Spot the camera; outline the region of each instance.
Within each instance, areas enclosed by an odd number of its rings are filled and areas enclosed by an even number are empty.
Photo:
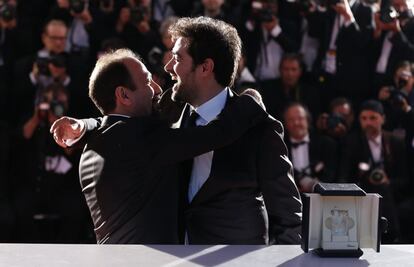
[[[375,168],[369,173],[368,180],[369,181],[372,183],[377,184],[382,184],[384,182],[385,178],[385,174],[383,170],[379,168]]]
[[[82,13],[85,8],[85,0],[69,0],[69,8],[73,13],[78,14]]]
[[[49,64],[50,63],[54,65],[55,67],[64,68],[66,67],[67,58],[67,54],[64,52],[56,54],[52,53],[47,57],[40,57],[40,56],[36,58],[35,62],[41,75],[48,76],[50,75]]]
[[[340,115],[341,114],[336,113],[330,113],[327,119],[327,126],[328,130],[334,130],[338,125],[343,124],[345,127],[346,125],[345,119]]]
[[[276,15],[274,10],[272,1],[253,1],[252,4],[252,17],[260,22],[264,22],[264,23],[272,21],[274,16]]]
[[[405,10],[401,12],[399,12],[392,6],[387,6],[389,7],[385,7],[381,8],[380,16],[380,20],[384,23],[390,23],[397,19],[409,19],[414,17],[413,11],[410,9]]]
[[[146,7],[137,5],[139,6],[131,7],[130,8],[130,22],[135,25],[139,23],[144,20],[145,16],[148,14],[148,10]]]
[[[408,101],[408,99],[407,101],[408,96],[405,90],[403,90],[406,85],[407,85],[408,81],[411,77],[411,73],[407,71],[402,71],[398,78],[397,82],[396,87],[390,87],[390,96],[389,101],[392,107],[397,109],[399,110],[403,107],[404,103]]]
[[[3,3],[2,5],[0,2],[0,18],[7,22],[11,21],[16,18],[16,9],[14,5],[11,5],[7,3]]]
[[[53,83],[48,86],[38,91],[35,101],[35,105],[38,109],[38,115],[39,119],[43,121],[47,121],[48,115],[50,112],[57,117],[61,117],[65,115],[66,111],[66,107],[65,103],[59,100],[61,94],[67,95],[66,91],[63,86],[59,83]]]

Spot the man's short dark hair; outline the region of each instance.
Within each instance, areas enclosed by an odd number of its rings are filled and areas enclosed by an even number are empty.
[[[237,69],[241,54],[241,41],[236,29],[232,26],[222,21],[213,19],[206,17],[199,17],[195,18],[181,18],[168,29],[175,40],[181,37],[188,39],[188,54],[192,57],[194,66],[201,64],[208,58],[212,59],[214,63],[214,73],[216,81],[223,86],[232,86],[235,78]]]
[[[296,61],[298,64],[301,70],[305,69],[304,68],[304,64],[301,55],[296,53],[287,53],[283,55],[280,62],[279,68],[281,68],[283,63],[286,61]]]
[[[352,104],[350,100],[344,97],[337,97],[330,102],[329,107],[329,111],[332,112],[333,112],[334,109],[339,106],[346,105],[346,104],[349,105],[350,108],[352,113],[353,113],[353,108]]]
[[[113,51],[106,54],[99,58],[90,77],[89,84],[89,96],[102,114],[107,114],[115,109],[116,105],[115,98],[115,89],[120,86],[125,87],[133,91],[136,89],[131,75],[123,60],[129,59],[140,60],[138,56],[134,54],[131,50],[125,49],[120,49],[113,52]]]

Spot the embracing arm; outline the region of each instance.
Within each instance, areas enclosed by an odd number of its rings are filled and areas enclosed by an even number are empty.
[[[249,129],[268,117],[268,115],[263,109],[251,96],[243,95],[231,103],[228,104],[220,115],[206,126],[178,129],[165,129],[158,131],[152,135],[148,143],[152,147],[156,146],[157,149],[154,149],[154,154],[156,164],[167,164],[176,163],[224,146],[230,144],[239,138]]]

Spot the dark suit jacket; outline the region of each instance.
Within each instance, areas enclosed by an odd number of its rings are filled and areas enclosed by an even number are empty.
[[[266,114],[254,101],[247,97],[248,101],[240,101],[227,116],[223,115],[223,119],[212,122],[209,126],[189,129],[169,129],[168,125],[157,119],[152,117],[128,119],[116,116],[104,117],[101,127],[89,137],[81,158],[80,167],[80,176],[83,192],[85,196],[94,222],[97,239],[99,243],[177,243],[177,203],[178,185],[174,171],[173,164],[229,143],[251,126],[256,124],[256,119],[262,119]],[[87,128],[96,128],[97,121],[92,120],[92,124],[88,122]],[[247,107],[249,116],[235,116],[241,113],[242,109],[246,112]]]
[[[326,136],[320,135],[316,133],[310,133],[309,138],[309,157],[310,165],[313,171],[318,164],[323,163],[323,169],[315,174],[316,178],[323,182],[336,182],[336,175],[338,159],[337,158],[338,153],[336,144],[333,140]],[[289,157],[291,160],[291,143],[287,134],[285,140],[287,146],[289,151]]]
[[[342,181],[362,184],[363,187],[366,183],[363,179],[359,170],[359,162],[371,163],[371,153],[367,139],[363,134],[356,132],[347,137],[347,138],[344,142],[344,146],[339,168],[338,178]],[[406,160],[406,152],[403,140],[401,140],[388,132],[383,132],[382,136],[384,159],[384,169],[390,180],[392,192],[398,197],[399,192],[404,189],[408,182],[408,178]]]
[[[336,88],[341,95],[355,97],[355,94],[365,96],[370,93],[368,92],[370,80],[369,78],[371,67],[369,57],[373,33],[372,18],[373,14],[371,8],[362,4],[360,0],[356,0],[351,9],[354,15],[356,22],[348,26],[342,26],[339,31],[336,42],[336,76],[338,80]],[[328,50],[335,20],[336,12],[329,8],[328,11],[323,13],[317,12],[312,13],[308,16],[309,28],[309,34],[313,37],[319,39],[320,45],[317,60],[316,58],[314,69],[322,72],[322,64]]]
[[[277,119],[282,119],[285,108],[292,102],[299,102],[304,105],[308,108],[313,118],[317,118],[321,111],[321,97],[320,90],[309,85],[303,82],[299,82],[298,86],[290,91],[289,94],[286,94],[283,89],[281,79],[267,81],[263,83],[261,89],[262,97],[268,113]]]
[[[249,130],[245,134],[232,144],[214,151],[210,175],[193,199],[185,211],[185,220],[188,239],[190,244],[266,244],[269,237],[271,243],[285,244],[300,243],[301,216],[302,208],[300,197],[292,176],[292,166],[287,155],[287,150],[283,140],[283,127],[279,121],[269,117],[266,121]],[[230,96],[226,105],[232,104],[238,96]],[[180,127],[181,119],[172,127]]]

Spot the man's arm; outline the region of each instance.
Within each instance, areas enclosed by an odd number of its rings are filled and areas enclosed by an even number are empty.
[[[250,95],[242,95],[234,102],[226,106],[223,111],[216,120],[214,120],[207,125],[198,127],[174,129],[162,129],[153,134],[147,142],[149,146],[153,147],[155,164],[169,164],[179,162],[207,152],[230,144],[239,138],[249,129],[266,119],[268,115],[257,101],[258,97],[248,92]]]
[[[292,165],[288,158],[286,146],[282,139],[283,131],[283,127],[279,121],[275,120],[271,122],[273,127],[266,125],[263,129],[262,139],[259,146],[258,167],[257,166],[260,187],[264,198],[269,220],[269,244],[299,244],[301,240],[302,202],[297,188],[294,181]]]

